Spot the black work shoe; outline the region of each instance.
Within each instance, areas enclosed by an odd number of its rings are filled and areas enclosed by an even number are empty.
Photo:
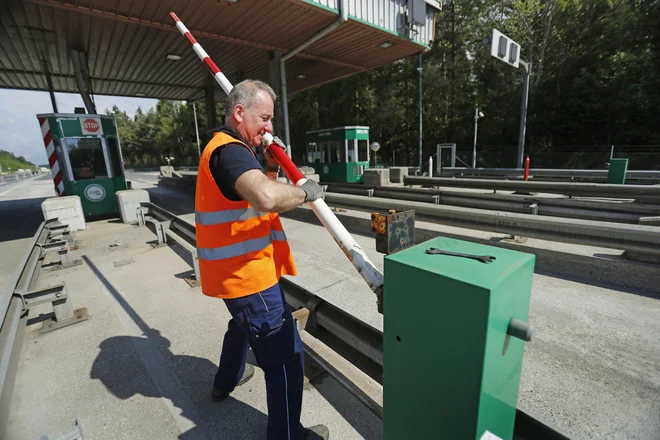
[[[329,429],[324,425],[316,425],[309,428],[304,429],[305,440],[329,440]]]
[[[253,376],[255,371],[254,366],[250,364],[246,364],[244,372],[241,378],[237,384],[237,386],[243,385],[250,380]],[[217,389],[218,388],[213,387],[212,392],[212,400],[218,402],[222,401],[229,396],[229,392]]]

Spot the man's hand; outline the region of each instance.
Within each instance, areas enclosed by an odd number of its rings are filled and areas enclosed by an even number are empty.
[[[323,188],[319,184],[312,180],[308,180],[299,187],[305,192],[305,202],[312,201],[320,198],[324,200],[324,195]]]
[[[267,167],[275,169],[279,166],[277,162],[270,152],[270,148],[280,148],[285,152],[288,150],[284,144],[276,135],[273,139],[272,143],[268,146],[264,148],[264,155],[267,161]]]

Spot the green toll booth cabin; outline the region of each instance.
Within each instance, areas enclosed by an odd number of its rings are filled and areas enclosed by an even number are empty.
[[[306,160],[308,166],[313,167],[319,176],[321,182],[362,183],[364,170],[369,168],[369,126],[346,126],[306,132],[307,151]]]
[[[59,196],[79,196],[85,217],[109,216],[118,215],[119,211],[115,192],[127,189],[119,140],[115,121],[112,116],[93,114],[71,114],[37,114],[56,191]]]

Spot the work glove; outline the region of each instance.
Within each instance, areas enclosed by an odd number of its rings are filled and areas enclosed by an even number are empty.
[[[284,144],[279,138],[275,136],[271,144],[267,146],[263,149],[265,158],[267,159],[267,168],[273,170],[277,171],[279,166],[273,155],[270,152],[270,148],[281,148],[285,153],[287,150]]]
[[[287,149],[284,143],[276,136],[274,136],[273,139],[272,143],[270,144],[269,148],[275,145],[281,148],[282,150],[286,151]]]
[[[274,158],[270,153],[270,148],[280,147],[284,152],[288,151],[284,143],[276,136],[274,136],[273,140],[270,145],[269,145],[264,148],[265,156],[266,154],[267,159],[271,159],[274,160]]]
[[[306,193],[304,202],[313,201],[319,199],[319,198],[324,199],[324,195],[323,188],[319,184],[312,180],[308,180],[299,187]]]

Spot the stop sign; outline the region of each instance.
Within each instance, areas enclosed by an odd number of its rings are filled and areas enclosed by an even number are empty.
[[[96,120],[92,119],[87,119],[83,121],[83,126],[84,130],[89,132],[92,133],[97,133],[99,130],[99,124]]]

